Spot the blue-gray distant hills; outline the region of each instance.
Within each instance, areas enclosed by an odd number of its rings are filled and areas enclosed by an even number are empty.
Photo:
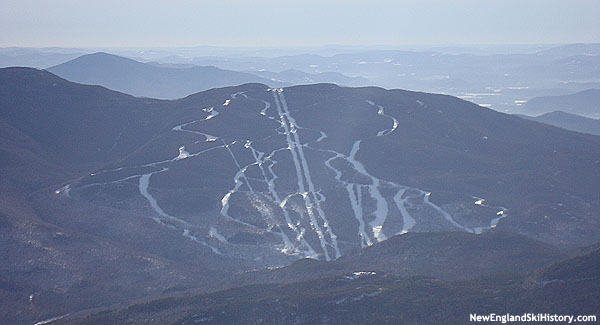
[[[320,82],[328,82],[350,86],[367,85],[368,81],[363,78],[349,77],[339,73],[322,73],[314,74],[293,70],[289,70],[277,73],[267,71],[241,72],[223,69],[212,66],[185,66],[163,65],[152,63],[143,63],[127,58],[102,52],[84,55],[46,70],[73,82],[97,85],[139,97],[147,97],[163,99],[173,99],[182,98],[194,93],[214,88],[238,85],[246,83],[260,83],[275,87],[289,86],[295,84],[302,84]]]
[[[10,48],[0,48],[0,68],[17,66],[22,67],[48,68],[60,64],[78,57],[84,54],[88,53],[88,51],[83,49],[48,48],[42,49],[22,48],[12,47]]]
[[[248,71],[248,72],[267,79],[278,82],[286,82],[298,85],[303,84],[326,83],[333,83],[345,86],[362,86],[373,85],[373,83],[367,79],[362,77],[350,77],[338,72],[330,72],[308,73],[295,69],[289,69],[281,72],[261,71]]]
[[[589,89],[574,94],[557,96],[549,96],[537,97],[530,100],[527,103],[524,107],[523,112],[529,115],[537,115],[556,111],[560,111],[592,118],[600,118],[600,89]]]
[[[535,117],[517,114],[517,116],[528,119],[556,126],[565,129],[589,134],[600,135],[600,120],[585,117],[561,111],[555,111]]]
[[[119,91],[139,97],[148,97],[164,99],[173,99],[185,97],[193,93],[213,88],[256,82],[278,86],[289,85],[284,82],[276,82],[247,73],[222,69],[211,66],[200,66],[184,68],[161,67],[102,52],[85,55],[59,65],[52,67],[47,70],[65,79],[78,83],[100,85],[110,89]]]

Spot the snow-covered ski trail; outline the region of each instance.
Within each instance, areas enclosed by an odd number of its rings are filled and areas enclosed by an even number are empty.
[[[387,109],[371,100],[364,100],[362,108],[369,118],[382,118],[386,121],[383,127],[374,130],[366,137],[348,141],[348,151],[327,149],[328,141],[332,141],[324,131],[299,125],[287,104],[284,88],[268,89],[272,96],[271,100],[256,92],[239,92],[194,112],[199,115],[173,127],[171,131],[193,135],[184,137],[188,142],[179,144],[175,157],[149,163],[98,171],[90,175],[91,179],[102,174],[101,181],[81,185],[77,188],[107,185],[138,179],[138,190],[153,212],[152,219],[171,230],[178,231],[185,237],[208,247],[216,254],[235,254],[236,247],[222,234],[231,235],[229,228],[223,226],[234,224],[233,230],[277,237],[268,247],[282,254],[330,260],[341,257],[340,243],[348,246],[347,233],[339,243],[329,218],[338,222],[337,216],[326,216],[339,204],[346,204],[346,211],[356,219],[356,244],[365,247],[384,240],[393,235],[425,230],[430,219],[443,220],[444,227],[479,233],[481,229],[493,229],[506,214],[502,207],[488,226],[473,228],[463,226],[443,209],[430,201],[431,193],[376,177],[366,169],[370,162],[359,160],[361,146],[370,143],[364,140],[390,136],[400,127],[399,119],[386,113]],[[225,150],[235,166],[227,177],[234,182],[221,193],[220,208],[214,211],[215,224],[199,226],[169,214],[152,194],[151,182],[169,173],[171,164],[208,154],[215,150]],[[263,107],[247,106],[257,110],[252,112],[273,128],[258,139],[240,137],[231,139],[202,132],[204,124],[229,118],[234,111],[243,107],[245,102],[263,103]],[[57,194],[68,195],[71,183],[56,190]],[[250,218],[260,218],[265,224],[256,223]],[[328,201],[333,195],[344,199]],[[474,204],[485,206],[482,198]],[[199,142],[204,149],[194,150]],[[322,175],[329,175],[329,179],[321,180]]]
[[[291,115],[284,97],[282,88],[272,90],[274,99],[281,124],[284,130],[288,147],[291,153],[295,168],[298,181],[298,191],[302,196],[311,225],[317,234],[324,256],[327,261],[332,260],[327,247],[332,247],[336,258],[341,256],[337,241],[337,237],[333,232],[316,196],[315,191],[307,161],[303,149],[303,145],[300,140],[297,130],[298,126],[295,120]],[[321,219],[324,228],[322,228],[317,218]],[[329,241],[327,240],[325,231],[329,237]]]

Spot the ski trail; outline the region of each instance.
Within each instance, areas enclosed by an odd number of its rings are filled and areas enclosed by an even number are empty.
[[[402,217],[403,225],[403,229],[398,233],[405,233],[413,229],[417,222],[408,211],[407,207],[408,203],[408,199],[423,197],[423,203],[431,207],[454,226],[462,230],[473,233],[473,229],[460,225],[446,212],[438,206],[430,202],[427,193],[417,189],[411,189],[420,194],[410,196],[403,198],[409,188],[393,182],[384,181],[368,173],[362,163],[356,159],[356,155],[360,148],[361,142],[365,139],[361,139],[354,142],[352,149],[348,156],[332,150],[314,148],[309,146],[307,148],[318,151],[328,152],[333,155],[324,162],[325,166],[334,173],[334,177],[337,182],[343,184],[348,194],[351,206],[355,216],[359,224],[359,233],[361,240],[361,245],[369,244],[369,238],[363,230],[365,223],[364,214],[364,210],[358,198],[361,189],[366,189],[371,198],[375,201],[376,207],[373,214],[375,219],[368,223],[374,236],[377,241],[381,241],[387,238],[383,231],[384,224],[389,214],[389,204],[395,204]],[[341,180],[342,175],[342,171],[335,168],[331,163],[337,159],[344,160],[351,165],[354,171],[365,176],[370,179],[371,184],[359,184]],[[377,132],[376,137],[386,136],[397,130],[399,123],[395,117],[386,114],[384,108],[367,99],[366,103],[377,108],[377,114],[389,118],[392,123],[392,127]],[[398,191],[390,203],[380,192],[381,186],[396,188]],[[501,212],[497,213],[500,217],[492,220],[492,228],[502,217]]]
[[[312,200],[315,204],[315,207],[319,216],[323,222],[323,226],[327,231],[331,240],[335,254],[336,259],[341,256],[337,241],[337,236],[333,233],[325,214],[321,207],[320,201],[317,196],[309,169],[307,160],[305,156],[303,146],[300,140],[297,132],[293,132],[293,135],[299,155],[304,174],[308,187],[308,193],[312,196]],[[300,129],[299,127],[290,113],[282,90],[279,94],[282,106],[287,117],[294,130]],[[309,201],[312,207],[312,202]]]
[[[61,319],[65,317],[70,315],[72,313],[67,313],[67,314],[54,317],[41,321],[37,322],[34,324],[32,325],[43,325],[53,323],[53,322]]]
[[[223,243],[227,243],[227,242],[226,238],[219,233],[215,227],[210,227],[209,234],[209,236],[215,238],[219,241]]]
[[[327,244],[325,240],[323,232],[316,220],[309,202],[308,196],[304,195],[305,190],[301,167],[295,147],[296,145],[293,141],[291,135],[290,127],[288,126],[288,122],[282,108],[282,104],[278,97],[278,92],[283,90],[274,89],[273,94],[274,100],[280,120],[281,125],[284,129],[284,133],[286,137],[286,141],[288,145],[288,149],[290,150],[296,171],[298,190],[303,196],[311,224],[317,234],[326,259],[326,260],[330,260],[329,254],[327,250]],[[282,208],[284,208],[287,201],[287,197],[281,204]]]
[[[360,144],[362,140],[357,140],[353,145],[350,155],[346,160],[351,164],[356,171],[370,178],[372,183],[371,185],[366,185],[369,189],[369,193],[376,202],[375,219],[368,224],[372,227],[372,230],[377,241],[382,241],[388,239],[382,231],[382,230],[389,211],[386,199],[381,194],[379,190],[380,183],[380,179],[377,178],[368,173],[362,163],[356,160],[355,156],[360,148]]]
[[[164,168],[159,171],[152,172],[142,175],[139,180],[139,190],[142,196],[146,198],[149,202],[151,206],[158,214],[160,216],[169,220],[177,222],[189,227],[189,223],[183,220],[170,215],[165,212],[158,204],[156,200],[148,191],[151,176],[157,173],[160,173],[168,171],[168,168]],[[158,222],[159,220],[154,219]]]
[[[315,142],[319,142],[325,139],[326,137],[327,139],[327,135],[322,131],[318,131],[320,132],[320,137],[316,140],[315,141]]]
[[[184,229],[182,235],[187,238],[193,241],[201,244],[211,249],[213,253],[214,253],[218,255],[224,255],[220,250],[213,246],[205,242],[200,240],[195,236],[192,234],[191,233],[189,229]]]
[[[336,181],[345,185],[355,217],[359,223],[359,233],[362,242],[372,246],[372,241],[363,229],[365,224],[363,208],[356,193],[365,187],[371,198],[376,202],[376,208],[374,212],[375,219],[368,223],[377,241],[388,239],[383,232],[383,226],[388,216],[389,212],[388,203],[379,190],[382,185],[382,181],[368,173],[364,167],[364,165],[355,159],[355,155],[359,148],[361,140],[357,140],[354,144],[350,156],[347,156],[335,151],[310,148],[314,150],[328,152],[335,155],[325,161],[325,166],[334,172]],[[367,177],[371,180],[371,184],[366,185],[364,184],[353,183],[341,180],[342,172],[330,164],[336,159],[342,159],[349,163],[355,171]],[[387,186],[392,186],[402,188],[402,186],[394,183],[386,182]],[[354,190],[354,185],[357,190]]]
[[[264,153],[257,150],[252,146],[252,142],[248,140],[245,146],[246,148],[251,150],[253,157],[255,160],[254,164],[258,166],[260,170],[264,180],[268,187],[271,198],[278,206],[281,202],[277,193],[274,188],[273,179],[269,179],[263,165],[268,158],[264,158]],[[284,244],[284,249],[281,251],[284,253],[288,253],[292,250],[296,251],[298,250],[294,247],[289,238],[281,228],[278,224]],[[287,211],[283,209],[287,225],[294,230],[296,230],[293,224],[290,226],[291,222]],[[272,178],[276,178],[275,177],[274,173]]]
[[[191,225],[189,223],[183,220],[170,215],[165,212],[158,204],[156,200],[148,191],[149,186],[150,182],[150,177],[155,174],[168,171],[168,168],[163,168],[162,170],[145,174],[140,177],[139,184],[139,190],[142,196],[146,198],[149,202],[152,208],[158,213],[159,217],[152,217],[159,225],[165,226],[173,230],[177,229],[172,225],[164,223],[161,217],[179,223],[185,227],[189,227]],[[189,229],[184,228],[181,235],[191,240],[199,243],[210,248],[214,253],[219,255],[223,255],[218,249],[200,240],[195,236],[191,234]]]
[[[349,157],[334,151],[329,151],[335,155],[325,161],[325,165],[335,173],[335,179],[339,182],[345,184],[355,217],[359,223],[359,234],[361,238],[361,245],[371,245],[372,242],[365,230],[365,223],[362,205],[359,203],[361,198],[356,196],[353,185],[350,183],[341,181],[341,172],[331,165],[332,161],[339,158],[343,159],[350,163],[355,171],[367,177],[371,180],[371,185],[366,185],[356,184],[356,190],[359,194],[361,187],[367,187],[369,195],[376,203],[376,209],[374,213],[375,219],[369,223],[374,236],[378,242],[388,238],[383,231],[383,226],[389,214],[389,209],[387,201],[382,195],[378,188],[381,186],[381,180],[368,173],[364,165],[355,158],[356,154],[360,148],[360,145],[363,139],[354,142]],[[379,131],[376,135],[378,137],[387,135],[396,130],[399,124],[395,117],[385,114],[384,108],[367,99],[366,103],[378,109],[377,114],[384,116],[392,120],[392,128]],[[322,135],[317,141],[321,140],[326,136],[323,132]]]
[[[268,115],[267,112],[271,106],[272,105],[268,102],[264,100],[261,100],[265,106],[264,107],[260,112],[260,115],[268,117],[270,119],[275,119],[275,117]]]
[[[377,105],[372,101],[368,100],[365,101],[370,105],[378,108],[378,110],[377,114],[384,116],[392,120],[393,124],[392,129],[386,129],[378,132],[376,136],[383,136],[387,135],[391,133],[397,129],[399,124],[398,120],[395,117],[385,114],[383,106]]]
[[[68,184],[64,186],[55,190],[54,193],[58,195],[61,194],[66,195],[64,196],[68,197],[70,196],[71,184]]]
[[[406,209],[406,203],[407,203],[406,199],[402,199],[402,197],[406,191],[406,189],[400,189],[394,197],[393,199],[403,218],[403,230],[398,234],[404,234],[408,232],[415,226],[416,222],[415,220]]]
[[[348,154],[326,149],[310,147],[328,137],[324,131],[299,127],[290,111],[282,88],[270,89],[275,103],[256,98],[251,99],[263,102],[264,107],[257,113],[279,123],[273,134],[263,139],[276,138],[279,144],[283,143],[281,148],[260,151],[251,140],[236,140],[230,143],[221,138],[187,128],[197,123],[204,123],[220,115],[214,106],[202,108],[202,118],[174,126],[171,130],[202,136],[194,143],[219,141],[223,144],[192,153],[190,144],[182,144],[174,158],[136,166],[124,167],[96,172],[90,176],[129,169],[155,167],[144,171],[132,170],[137,175],[108,175],[108,179],[122,177],[118,180],[89,184],[83,187],[116,183],[139,178],[138,188],[140,193],[149,203],[154,213],[153,219],[161,225],[180,232],[185,237],[208,247],[216,254],[223,254],[214,244],[221,248],[233,245],[211,225],[207,226],[206,242],[200,240],[186,221],[170,215],[161,208],[156,199],[148,192],[152,175],[169,171],[170,163],[192,158],[216,149],[226,149],[237,169],[233,178],[234,185],[221,199],[220,213],[226,220],[238,223],[258,233],[268,232],[280,237],[283,243],[277,242],[274,247],[283,254],[331,260],[341,256],[337,238],[323,209],[328,203],[321,189],[317,190],[313,181],[309,165],[305,149],[326,152],[332,155],[323,162],[327,170],[331,170],[342,194],[347,193],[351,209],[358,224],[358,236],[362,248],[387,239],[384,229],[387,218],[402,218],[402,230],[397,234],[403,234],[413,230],[418,222],[407,210],[427,206],[426,214],[433,209],[435,218],[443,218],[456,228],[469,232],[477,232],[479,228],[472,229],[459,224],[443,209],[429,201],[429,193],[377,178],[367,172],[364,164],[356,158],[363,140],[389,135],[399,128],[399,121],[393,116],[386,114],[384,107],[369,100],[365,101],[369,106],[375,108],[378,115],[389,119],[391,126],[375,132],[366,138],[355,140]],[[297,179],[297,190],[281,192],[277,186],[279,177],[273,168],[279,162],[273,157],[289,150]],[[230,201],[237,203],[241,197],[248,200],[267,222],[267,227],[253,225],[229,215]],[[244,148],[250,150],[252,157],[248,165],[242,166],[231,146],[239,141],[245,141]],[[322,251],[319,255],[305,238],[307,230],[315,233]],[[222,105],[224,110],[240,97],[250,99],[244,91],[230,95]],[[299,130],[310,130],[320,135],[305,143],[301,142]],[[500,210],[495,218],[490,221],[489,229],[495,228],[499,221],[506,216],[504,207]],[[69,186],[55,191],[68,195]],[[354,173],[359,176],[360,182],[347,177]],[[484,199],[479,199],[476,204],[484,206]],[[255,183],[256,189],[265,192],[256,192],[250,181]],[[283,214],[283,221],[278,211],[280,207]]]
[[[131,175],[127,177],[111,181],[103,182],[99,182],[88,184],[81,186],[78,187],[79,190],[81,190],[94,186],[107,185],[114,184],[122,182],[143,176],[145,174],[134,174],[136,175]]]
[[[130,169],[142,168],[147,167],[157,167],[164,164],[174,161],[175,158],[144,164],[140,165],[130,166],[121,167],[113,169],[108,169],[95,172],[88,175],[92,177],[106,173],[115,172]]]
[[[241,91],[230,95],[231,99],[233,100],[237,98],[237,96],[241,96],[247,99],[249,97],[246,95],[246,91]]]
[[[356,191],[354,190],[355,184],[347,183],[346,188],[348,192],[352,208],[356,218],[359,223],[359,234],[361,238],[361,247],[371,246],[373,243],[365,230],[365,224],[363,216],[362,199],[361,187],[356,185]]]
[[[323,250],[325,258],[328,262],[331,258],[327,247],[332,246],[334,250],[336,259],[341,256],[337,242],[337,237],[331,229],[317,198],[308,167],[308,164],[303,151],[303,146],[297,133],[298,126],[295,120],[291,116],[283,95],[283,89],[273,89],[273,96],[288,145],[288,147],[291,152],[297,176],[299,192],[302,196],[311,225],[316,232]],[[325,237],[325,233],[319,224],[317,218],[317,214],[323,222],[323,226],[326,230],[332,242],[328,243]],[[309,191],[307,193],[304,183],[305,181]]]
[[[431,193],[422,192],[423,196],[423,202],[428,205],[435,209],[437,211],[444,216],[444,218],[448,221],[454,226],[465,231],[471,233],[476,232],[472,229],[461,225],[454,220],[450,214],[449,214],[438,206],[430,202],[429,199]]]
[[[227,149],[231,156],[235,164],[238,169],[238,171],[234,177],[234,183],[235,183],[239,182],[239,178],[244,178],[245,182],[245,183],[250,191],[250,192],[254,192],[254,191],[248,179],[245,174],[247,167],[242,168],[239,163],[234,154],[230,148],[230,144],[228,144],[223,140],[222,140],[225,147]]]
[[[373,243],[365,229],[365,223],[362,204],[362,192],[361,190],[363,185],[347,182],[341,180],[342,172],[332,166],[331,162],[336,159],[343,159],[348,161],[348,157],[338,152],[327,150],[318,150],[320,151],[324,151],[335,154],[331,158],[327,159],[324,163],[327,168],[334,172],[334,179],[338,182],[344,184],[349,197],[349,200],[355,217],[359,224],[358,233],[361,239],[361,246],[363,247],[372,245]]]
[[[125,170],[127,169],[131,169],[149,167],[154,167],[158,168],[162,165],[179,160],[188,158],[198,156],[204,153],[215,150],[220,148],[224,148],[224,146],[217,146],[202,150],[196,153],[191,154],[185,151],[184,147],[180,147],[180,154],[173,159],[150,163],[142,165],[116,168],[116,169],[105,170],[90,174],[93,177],[105,173]],[[126,177],[111,181],[103,182],[97,182],[84,185],[78,187],[79,190],[84,189],[92,186],[101,185],[107,185],[121,182],[146,175],[147,174],[135,174]],[[59,195],[64,188],[64,192],[70,191],[70,185],[69,187],[64,187],[58,190],[54,192]]]
[[[219,112],[214,109],[214,107],[207,107],[209,108],[204,108],[203,111],[209,113],[209,115],[203,120],[209,120],[219,115]]]
[[[171,129],[174,131],[185,132],[195,134],[197,134],[205,137],[207,142],[215,141],[219,138],[202,132],[183,129],[183,127],[203,121],[204,121],[210,118],[207,117],[207,118],[200,120],[196,120],[179,125],[176,126]]]
[[[234,193],[238,192],[242,184],[247,184],[251,193],[254,191],[245,173],[250,166],[257,165],[261,171],[264,181],[268,186],[272,201],[279,206],[281,206],[281,201],[279,196],[275,189],[274,182],[277,176],[271,167],[277,162],[271,158],[277,151],[286,150],[289,148],[276,149],[268,156],[264,158],[264,153],[257,150],[253,147],[250,140],[246,140],[244,147],[251,150],[253,157],[255,161],[247,166],[241,166],[228,145],[224,143],[238,169],[238,171],[234,177],[234,188],[227,192],[221,200],[222,207],[220,213],[229,220],[260,230],[255,226],[236,219],[230,216],[228,212],[230,199]],[[315,258],[318,256],[314,250],[304,238],[304,231],[298,229],[291,219],[287,210],[282,208],[287,225],[296,233],[296,239],[305,250],[301,253],[299,248],[295,247],[290,239],[277,223],[279,232],[268,231],[278,235],[283,239],[284,247],[281,253],[288,254],[294,252],[302,254],[306,257],[311,257]],[[270,107],[270,103],[263,101],[265,106],[262,111],[266,116],[266,110]],[[267,169],[272,176],[268,177],[263,165],[269,162]]]
[[[347,185],[349,183],[341,181],[341,179],[342,173],[331,165],[331,162],[336,159],[346,159],[347,157],[341,153],[329,150],[324,150],[320,149],[319,151],[323,151],[328,152],[333,154],[335,155],[328,159],[324,162],[325,166],[334,172],[334,176],[335,180],[341,183],[343,183]]]
[[[323,226],[329,235],[335,254],[335,259],[339,258],[341,254],[338,246],[337,237],[330,226],[325,214],[321,207],[320,201],[317,197],[316,191],[314,187],[309,169],[307,160],[304,153],[303,146],[299,138],[298,133],[293,131],[299,129],[299,127],[290,113],[283,93],[283,89],[280,90],[282,91],[278,92],[282,106],[288,120],[293,127],[292,131],[296,146],[300,158],[304,176],[308,186],[308,194],[305,196],[311,195],[313,200],[306,200],[312,206],[313,202],[315,203],[315,207],[319,216],[323,222]]]
[[[231,196],[237,192],[244,192],[238,189],[245,183],[239,179],[242,178],[246,178],[245,174],[244,174],[248,166],[245,166],[238,171],[234,177],[234,188],[230,190],[225,194],[221,200],[221,206],[220,214],[229,220],[246,226],[259,231],[263,231],[265,230],[256,226],[232,217],[228,213],[229,207],[229,203]],[[271,232],[270,229],[266,231]],[[248,193],[253,193],[252,191]]]
[[[163,167],[159,170],[144,174],[139,174],[131,175],[127,177],[111,181],[98,183],[92,183],[79,187],[80,190],[93,186],[114,184],[126,181],[135,178],[139,178],[138,189],[141,195],[149,202],[151,207],[159,216],[151,216],[154,221],[161,225],[173,230],[177,230],[177,228],[171,224],[167,224],[162,220],[168,220],[186,227],[191,226],[188,222],[168,214],[162,209],[154,197],[149,193],[148,189],[150,185],[150,179],[152,175],[168,171],[169,167]],[[223,148],[223,146],[219,146],[206,149],[194,154],[189,154],[182,145],[178,156],[170,160],[166,160],[137,166],[125,167],[103,171],[93,174],[94,175],[111,171],[118,171],[126,169],[145,167],[158,167],[167,163],[196,156],[219,148]],[[191,235],[189,229],[183,229],[183,236],[208,247],[217,254],[224,255],[217,249]]]
[[[271,177],[267,183],[269,190],[272,194],[275,201],[282,209],[287,226],[295,232],[296,236],[296,241],[300,241],[301,245],[306,248],[305,254],[304,252],[305,257],[318,258],[318,255],[304,237],[305,229],[296,225],[292,221],[288,211],[285,207],[286,202],[287,198],[282,201],[279,195],[275,189],[275,181],[278,177],[273,170],[273,166],[278,162],[271,158],[274,154],[283,149],[277,149],[272,152],[267,158],[272,162],[267,166],[267,169],[271,175]]]
[[[304,186],[303,177],[301,173],[301,169],[297,154],[295,149],[295,145],[290,135],[290,129],[287,121],[281,107],[276,91],[273,91],[273,94],[275,102],[280,119],[281,126],[284,128],[284,132],[288,146],[289,151],[290,150],[295,167],[298,185],[298,189],[300,192],[304,192]]]
[[[79,188],[82,189],[92,186],[113,184],[139,177],[138,189],[140,193],[149,203],[158,216],[150,217],[159,224],[173,230],[177,229],[174,225],[165,223],[163,220],[167,220],[186,227],[191,225],[186,221],[170,215],[162,209],[155,198],[149,193],[150,179],[152,175],[168,171],[169,167],[161,167],[161,170],[143,174],[138,174],[112,181],[100,183],[92,183]],[[187,151],[184,145],[178,148],[179,153],[175,158],[140,165],[123,167],[96,172],[91,174],[92,177],[103,173],[113,172],[130,169],[149,167],[157,167],[173,162],[194,157],[207,152],[220,148],[227,148],[233,156],[226,143],[222,146],[217,146],[199,151],[192,154]],[[184,129],[187,126],[199,122],[209,120],[219,115],[218,111],[214,110],[214,106],[201,109],[210,115],[200,120],[196,120],[178,125],[172,128],[173,131],[184,132],[201,135],[207,139],[204,141],[216,141],[217,137],[201,132]],[[192,235],[189,229],[184,228],[181,234],[185,237],[208,247],[216,254],[223,255],[218,249],[198,239],[196,236]]]
[[[349,157],[338,152],[325,150],[335,155],[325,161],[326,167],[333,171],[335,176],[336,181],[345,184],[353,210],[355,217],[359,223],[359,234],[361,238],[361,245],[371,245],[372,242],[364,229],[365,225],[363,207],[359,200],[361,187],[367,188],[369,195],[376,203],[376,208],[374,212],[375,219],[369,223],[374,236],[377,241],[388,239],[383,232],[383,226],[388,216],[389,212],[388,203],[379,190],[382,184],[382,180],[368,173],[362,163],[355,158],[356,154],[360,148],[362,139],[354,142]],[[341,181],[342,172],[331,165],[332,161],[339,158],[344,160],[349,163],[356,172],[368,177],[371,181],[370,185],[348,183],[350,182]],[[385,114],[384,108],[367,99],[366,103],[378,109],[377,114],[384,116],[392,120],[392,128],[379,131],[374,135],[378,137],[388,135],[397,129],[399,124],[397,119],[392,116]],[[404,225],[404,230],[407,231],[413,227],[415,222],[403,205],[399,205],[399,210],[403,217]],[[397,187],[402,193],[393,199],[399,200],[404,192],[405,188],[396,183],[385,182],[391,186]]]
[[[289,213],[285,208],[275,188],[274,182],[277,177],[272,168],[275,162],[272,157],[276,151],[273,151],[269,156],[265,157],[263,152],[256,150],[252,145],[252,143],[249,139],[244,147],[250,149],[255,160],[254,164],[258,166],[268,187],[269,192],[274,203],[281,207],[287,226],[293,230],[296,234],[296,239],[301,241],[301,243],[306,249],[303,255],[314,257],[317,255],[313,248],[309,245],[303,237],[303,234],[291,220]],[[290,250],[299,251],[292,243],[281,227],[278,225],[285,246],[282,252],[287,254]],[[270,179],[267,175],[267,172],[263,166],[267,160],[272,162],[268,169],[271,175]]]

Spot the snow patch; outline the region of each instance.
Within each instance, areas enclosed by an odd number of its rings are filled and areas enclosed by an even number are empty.
[[[359,278],[365,277],[372,276],[376,275],[376,272],[368,271],[356,271],[358,272],[354,272],[350,275],[347,275],[343,277],[350,280],[355,280]]]
[[[185,159],[191,156],[190,155],[185,149],[185,146],[181,146],[179,149],[179,155],[174,159],[176,160],[180,160]]]
[[[209,237],[214,238],[223,243],[227,243],[227,241],[225,237],[220,234],[219,233],[215,227],[210,227],[209,233]]]

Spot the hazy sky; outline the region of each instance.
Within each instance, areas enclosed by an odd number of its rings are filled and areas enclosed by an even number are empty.
[[[196,0],[120,0],[0,0],[0,46],[62,46],[81,47],[104,46],[192,46],[201,45],[232,46],[275,46],[340,44],[349,45],[433,45],[437,44],[544,43],[600,42],[600,0],[590,0],[375,0],[365,1],[343,0],[289,0],[214,0],[210,1]]]

